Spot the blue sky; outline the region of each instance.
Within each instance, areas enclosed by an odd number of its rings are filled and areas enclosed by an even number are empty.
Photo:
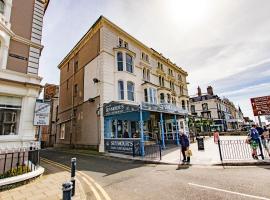
[[[230,98],[236,105],[240,105],[245,115],[253,117],[249,100],[250,97],[270,95],[270,0],[264,0],[257,1],[251,0],[149,0],[72,0],[52,0],[49,6],[44,19],[43,38],[42,42],[44,46],[40,63],[40,75],[44,78],[42,83],[59,83],[59,72],[57,66],[63,58],[84,34],[100,15],[103,15],[142,42],[158,51],[189,72],[188,82],[190,82],[189,89],[190,95],[194,95],[199,84],[205,93],[207,85],[212,85],[216,94]]]

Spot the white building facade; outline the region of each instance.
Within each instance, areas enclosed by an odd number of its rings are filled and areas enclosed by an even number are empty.
[[[0,3],[0,149],[9,149],[25,147],[30,145],[35,139],[36,128],[33,125],[34,109],[36,100],[39,95],[41,87],[40,85],[41,79],[38,75],[39,58],[42,49],[41,40],[42,23],[43,15],[48,4],[48,1],[25,1],[27,2],[12,0],[1,0]],[[34,9],[28,9],[32,7]]]

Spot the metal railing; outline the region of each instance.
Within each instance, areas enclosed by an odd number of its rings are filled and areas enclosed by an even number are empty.
[[[5,150],[4,152],[0,152],[0,179],[14,176],[19,175],[30,172],[36,170],[39,165],[40,161],[39,153],[39,149],[33,148],[31,147],[27,149],[26,148],[22,149],[12,150]]]
[[[144,148],[145,153],[144,158],[153,160],[156,159],[161,160],[162,158],[161,149],[161,145],[157,144],[153,144],[149,145],[145,145]]]
[[[112,138],[108,139],[105,139],[105,149],[107,152],[114,153],[119,153],[128,155],[132,155],[134,157],[138,156],[142,156],[140,138]],[[144,153],[143,157],[147,159],[160,159],[161,161],[161,146],[158,144],[144,144]]]
[[[221,161],[244,161],[253,160],[252,152],[253,150],[250,145],[251,144],[246,143],[246,140],[219,140],[218,143],[220,158]],[[265,159],[270,159],[267,151],[262,145],[260,141],[257,149],[256,149],[258,157],[264,160]],[[269,142],[268,144],[267,143],[269,149]]]

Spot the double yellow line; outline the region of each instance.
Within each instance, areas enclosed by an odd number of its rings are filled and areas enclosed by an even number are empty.
[[[77,175],[79,175],[87,185],[89,185],[90,188],[94,195],[96,199],[97,200],[103,200],[101,199],[107,200],[111,200],[111,199],[105,190],[92,178],[86,174],[80,171],[76,171]],[[65,170],[70,172],[71,170],[71,168],[67,166],[50,160],[43,158],[41,158],[41,161],[46,162],[46,163],[54,165]]]

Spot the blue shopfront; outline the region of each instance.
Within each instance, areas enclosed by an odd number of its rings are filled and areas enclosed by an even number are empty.
[[[172,144],[179,145],[179,131],[184,127],[184,119],[187,114],[184,110],[178,109],[170,104],[161,104],[163,105],[141,103],[143,105],[134,105],[115,102],[104,104],[104,123],[105,145],[105,150],[109,152],[120,153],[132,155],[139,155],[144,156],[145,152],[144,150],[146,145],[156,144],[160,144],[164,150],[167,144]]]

